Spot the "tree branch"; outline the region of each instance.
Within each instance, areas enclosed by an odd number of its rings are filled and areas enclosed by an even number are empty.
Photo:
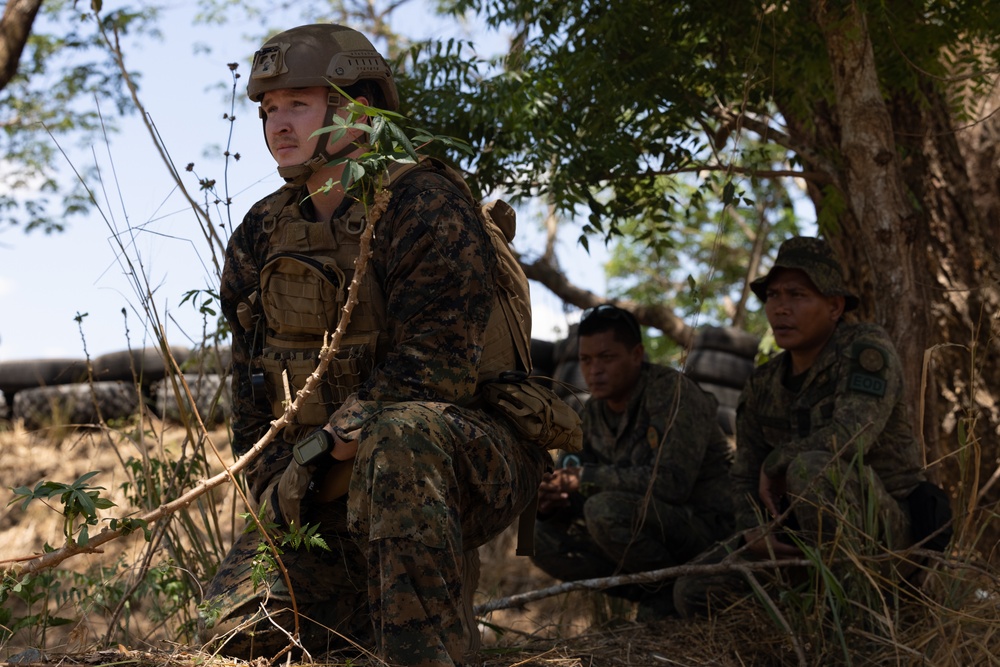
[[[563,301],[581,308],[586,308],[605,303],[608,299],[572,284],[560,270],[543,258],[530,263],[521,260],[521,265],[527,277],[542,284]],[[626,300],[615,300],[616,305],[633,313],[641,324],[658,329],[673,340],[682,345],[688,346],[693,338],[694,329],[666,307],[657,305],[646,305]]]
[[[715,115],[725,124],[748,129],[760,136],[763,140],[772,142],[788,150],[819,171],[801,172],[800,177],[821,184],[835,183],[837,171],[836,167],[810,147],[797,141],[788,134],[770,124],[765,120],[749,114],[736,112],[726,107],[719,107],[714,110]]]

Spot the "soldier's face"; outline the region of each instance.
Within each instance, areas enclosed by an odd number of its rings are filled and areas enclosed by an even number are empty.
[[[631,348],[616,339],[612,330],[579,337],[579,361],[582,373],[593,398],[607,400],[613,409],[626,404],[640,375],[644,353],[644,348],[640,343]]]
[[[317,143],[321,137],[309,137],[312,133],[323,126],[327,112],[328,90],[322,87],[308,87],[310,88],[280,89],[267,92],[262,99],[261,106],[266,115],[265,131],[272,156],[281,167],[301,164],[312,157]]]
[[[808,368],[830,338],[844,310],[844,297],[829,297],[822,295],[803,271],[796,269],[781,269],[769,279],[766,290],[765,313],[774,334],[777,345],[791,353],[798,370]]]

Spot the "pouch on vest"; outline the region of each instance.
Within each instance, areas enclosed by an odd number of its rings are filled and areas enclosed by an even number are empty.
[[[306,335],[320,338],[335,327],[346,296],[345,274],[332,260],[289,253],[284,253],[269,258],[261,271],[260,279],[263,309],[268,319],[268,326],[277,335]]]
[[[521,372],[503,373],[497,380],[485,383],[480,388],[480,394],[486,406],[506,419],[520,436],[544,449],[558,449],[570,452],[580,451],[582,447],[582,434],[581,419],[577,412],[550,389]]]
[[[330,361],[326,372],[311,394],[303,401],[294,419],[295,423],[314,427],[327,423],[330,415],[352,394],[371,371],[371,349],[375,347],[376,331],[366,335],[344,336],[337,354]],[[303,387],[311,374],[316,370],[318,362],[318,351],[313,348],[300,351],[278,347],[265,347],[261,356],[268,396],[272,397],[272,413],[276,416],[283,415],[287,400],[294,400],[296,392]],[[288,396],[284,385],[287,378]]]

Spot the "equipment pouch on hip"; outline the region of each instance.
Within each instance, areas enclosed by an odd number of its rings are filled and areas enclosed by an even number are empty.
[[[480,395],[488,408],[506,418],[521,437],[545,449],[559,449],[570,452],[580,451],[582,447],[582,435],[581,420],[576,411],[551,390],[521,372],[506,372],[496,380],[487,382],[480,387]]]

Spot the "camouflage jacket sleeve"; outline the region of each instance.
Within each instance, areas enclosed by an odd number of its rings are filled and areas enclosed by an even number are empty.
[[[268,209],[266,204],[271,198],[266,198],[253,207],[246,215],[243,222],[234,232],[227,246],[220,290],[222,311],[232,332],[232,408],[233,450],[238,455],[244,453],[266,432],[272,418],[270,405],[263,387],[254,387],[252,361],[260,354],[264,335],[262,315],[258,298],[261,245],[267,242],[260,232],[260,221]]]
[[[728,443],[717,424],[715,400],[684,375],[672,369],[650,364],[646,369],[640,396],[634,397],[628,409],[629,423],[625,433],[618,438],[601,426],[597,403],[592,400],[584,417],[586,447],[592,450],[587,458],[595,462],[585,464],[581,482],[597,490],[618,490],[642,495],[652,486],[654,497],[671,504],[691,504],[729,509],[725,488],[730,459]],[[718,488],[708,491],[717,481]]]
[[[759,525],[761,521],[758,514],[763,506],[758,502],[759,475],[765,459],[772,449],[766,440],[755,416],[746,406],[754,403],[752,386],[749,382],[741,394],[738,404],[736,421],[737,445],[733,465],[730,474],[736,529],[743,530]]]
[[[393,193],[389,208],[376,229],[371,268],[386,297],[387,326],[391,340],[385,357],[357,393],[362,401],[386,401],[429,400],[465,404],[475,393],[484,335],[493,306],[495,253],[475,207],[447,178],[431,170],[419,170],[404,180]]]

